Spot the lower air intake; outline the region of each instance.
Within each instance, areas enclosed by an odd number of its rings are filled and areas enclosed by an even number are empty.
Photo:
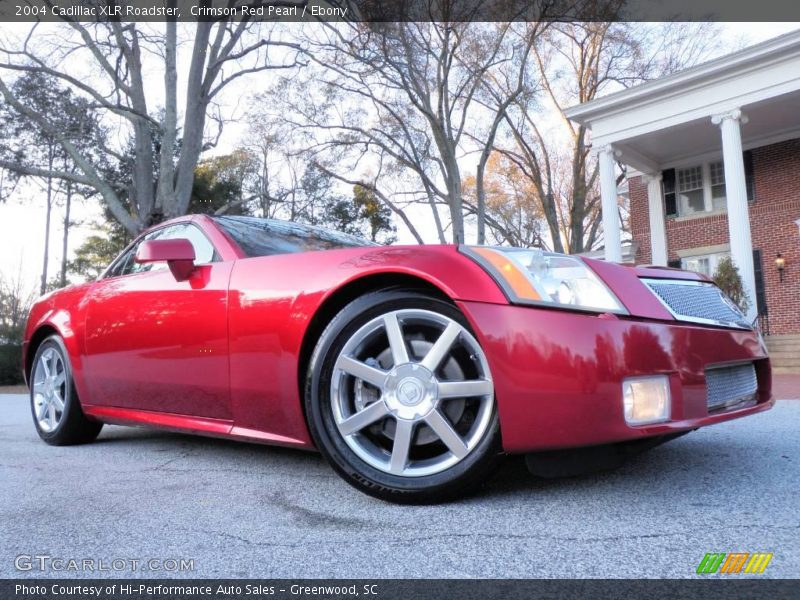
[[[755,399],[758,385],[755,368],[752,363],[740,365],[707,369],[705,373],[707,389],[707,406],[709,411],[718,410]]]

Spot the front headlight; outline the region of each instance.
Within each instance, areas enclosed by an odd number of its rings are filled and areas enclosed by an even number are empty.
[[[502,287],[512,302],[524,304],[541,304],[599,312],[627,313],[626,309],[610,290],[580,258],[547,252],[537,249],[490,247],[481,246],[469,247],[463,246],[461,250],[481,265]]]

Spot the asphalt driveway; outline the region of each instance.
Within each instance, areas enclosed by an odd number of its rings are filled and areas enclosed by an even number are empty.
[[[615,472],[567,480],[537,480],[528,475],[521,460],[509,460],[480,495],[455,504],[430,507],[397,507],[363,496],[342,482],[315,454],[129,428],[106,427],[95,444],[53,449],[40,441],[33,428],[25,396],[0,396],[0,578],[26,575],[15,570],[15,556],[44,555],[66,559],[192,559],[195,570],[182,575],[200,577],[494,577],[692,577],[705,552],[774,552],[774,558],[763,576],[794,577],[800,576],[800,401],[782,401],[770,412],[698,431],[636,458]],[[118,576],[161,576],[170,574],[123,570]],[[74,577],[72,572],[48,573]]]

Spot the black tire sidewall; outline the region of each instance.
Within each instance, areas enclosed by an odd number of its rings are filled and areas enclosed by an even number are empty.
[[[499,452],[499,432],[496,401],[493,408],[492,420],[482,439],[466,458],[443,472],[421,477],[401,477],[383,472],[369,465],[356,455],[340,435],[334,420],[330,399],[330,385],[334,362],[348,339],[365,323],[385,313],[402,309],[421,309],[436,312],[454,320],[466,328],[474,337],[474,332],[461,312],[452,304],[415,291],[391,290],[364,295],[345,307],[331,322],[321,336],[310,362],[306,390],[306,409],[312,436],[318,448],[337,471],[352,485],[374,496],[400,502],[428,502],[443,501],[465,492],[485,478]]]
[[[69,354],[63,341],[60,336],[52,335],[41,343],[37,349],[31,371],[29,402],[32,416],[36,430],[41,439],[52,445],[65,445],[83,442],[95,438],[103,424],[89,421],[85,416],[82,410],[74,383],[73,372]],[[66,376],[64,407],[62,417],[54,430],[49,432],[44,431],[40,426],[35,412],[34,391],[35,370],[42,355],[49,348],[55,349],[59,353],[64,365]]]

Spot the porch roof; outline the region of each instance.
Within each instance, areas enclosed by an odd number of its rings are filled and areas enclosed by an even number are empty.
[[[568,118],[589,128],[592,132],[592,146],[597,147],[612,145],[620,161],[641,172],[656,173],[664,168],[686,161],[721,155],[721,144],[718,127],[712,123],[711,117],[740,108],[747,118],[742,127],[742,144],[746,149],[800,136],[800,31],[795,31],[663,78],[599,98],[566,110]]]

